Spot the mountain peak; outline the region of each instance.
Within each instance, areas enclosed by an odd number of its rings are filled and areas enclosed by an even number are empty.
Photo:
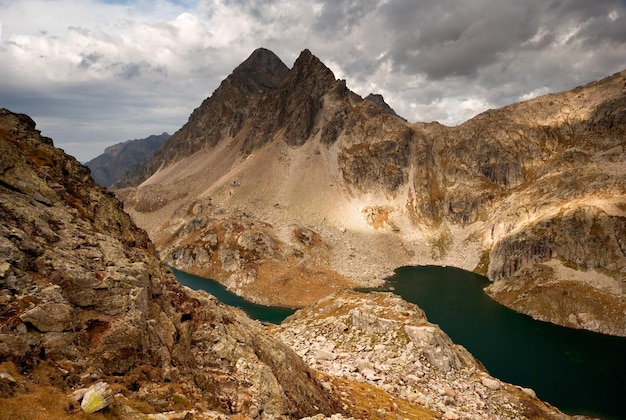
[[[276,54],[269,50],[264,48],[258,48],[243,62],[235,68],[230,77],[241,78],[246,79],[255,84],[261,87],[274,89],[279,87],[284,77],[289,70]]]
[[[336,81],[335,77],[332,71],[325,65],[314,55],[313,55],[309,49],[304,49],[296,60],[290,73],[291,77],[296,79],[311,78],[317,79],[320,83],[317,87],[327,87]]]

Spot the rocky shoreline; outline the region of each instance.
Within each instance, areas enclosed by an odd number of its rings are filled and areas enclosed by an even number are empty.
[[[522,419],[530,418],[561,419],[570,418],[557,409],[537,399],[533,390],[509,384],[492,377],[476,359],[460,345],[454,344],[438,326],[428,322],[422,310],[390,293],[374,293],[340,292],[292,315],[279,326],[271,329],[281,340],[289,345],[314,369],[333,377],[338,377],[357,383],[366,383],[381,389],[399,400],[405,400],[433,411],[438,419],[491,419],[495,418]],[[397,406],[381,407],[372,415],[387,419],[397,414]],[[327,379],[326,386],[333,389],[333,382]]]

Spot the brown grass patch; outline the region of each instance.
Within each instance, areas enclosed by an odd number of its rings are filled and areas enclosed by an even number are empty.
[[[349,415],[357,419],[388,420],[397,420],[398,418],[411,419],[435,419],[441,416],[437,413],[417,404],[413,404],[407,400],[401,398],[395,397],[381,389],[369,384],[351,381],[347,379],[335,377],[321,372],[315,372],[320,379],[330,384],[335,394],[339,397],[341,402]]]
[[[12,363],[1,363],[0,371],[8,372],[16,381],[14,396],[0,398],[0,420],[46,420],[69,419],[102,419],[113,418],[105,413],[84,414],[81,410],[73,414],[67,395],[60,390],[47,384],[41,377],[43,372],[32,375],[41,380],[34,381],[27,380],[24,376],[20,375]]]
[[[285,263],[269,261],[260,265],[257,272],[257,280],[253,283],[245,286],[245,291],[255,296],[261,296],[273,305],[293,307],[302,307],[307,306],[337,291],[355,287],[355,284],[336,272],[322,267],[310,267],[300,266],[296,261],[289,261]]]

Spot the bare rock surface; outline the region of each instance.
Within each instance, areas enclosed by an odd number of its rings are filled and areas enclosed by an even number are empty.
[[[570,418],[555,408],[537,399],[532,391],[503,382],[489,375],[478,361],[463,347],[455,344],[437,325],[429,323],[420,308],[389,293],[372,293],[340,292],[296,313],[278,327],[273,327],[273,332],[296,351],[313,368],[334,377],[344,378],[354,384],[365,383],[388,392],[399,400],[405,400],[432,410],[436,418],[461,419],[489,419],[494,418],[523,419],[530,418],[561,419]],[[393,418],[396,414],[403,417],[396,407],[382,407],[373,415],[379,418]],[[327,378],[328,387],[332,387],[334,382]]]

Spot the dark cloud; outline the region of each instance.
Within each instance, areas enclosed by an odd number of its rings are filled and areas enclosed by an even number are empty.
[[[321,6],[321,11],[315,20],[313,30],[322,36],[327,38],[342,37],[351,32],[355,25],[359,24],[365,15],[375,11],[379,2],[378,0],[355,0],[343,1],[325,0],[317,3]]]
[[[391,46],[390,53],[395,68],[405,73],[423,73],[435,80],[457,76],[474,76],[482,69],[499,61],[508,53],[528,49],[541,51],[571,30],[580,27],[580,32],[574,35],[568,42],[585,41],[590,48],[597,42],[604,43],[610,40],[623,44],[626,27],[623,23],[624,6],[614,0],[549,2],[532,0],[523,1],[479,0],[471,2],[461,2],[449,0],[427,1],[394,1],[386,3],[380,8],[381,18],[385,20],[385,26],[395,41]],[[621,17],[613,21],[608,17],[612,8],[622,13]]]
[[[96,52],[92,52],[86,53],[80,53],[81,60],[78,66],[81,70],[86,70],[98,63],[103,58],[101,54]]]
[[[393,45],[391,56],[395,67],[404,72],[424,72],[429,78],[438,79],[453,76],[473,76],[482,68],[498,60],[501,53],[517,47],[537,33],[539,9],[534,1],[516,2],[476,0],[470,3],[443,1],[391,2],[381,9],[390,31],[395,31],[394,37],[397,42]]]
[[[167,69],[163,66],[154,66],[145,61],[140,62],[117,62],[110,65],[110,67],[115,76],[124,79],[128,80],[141,77],[145,72],[160,74],[167,77]]]

